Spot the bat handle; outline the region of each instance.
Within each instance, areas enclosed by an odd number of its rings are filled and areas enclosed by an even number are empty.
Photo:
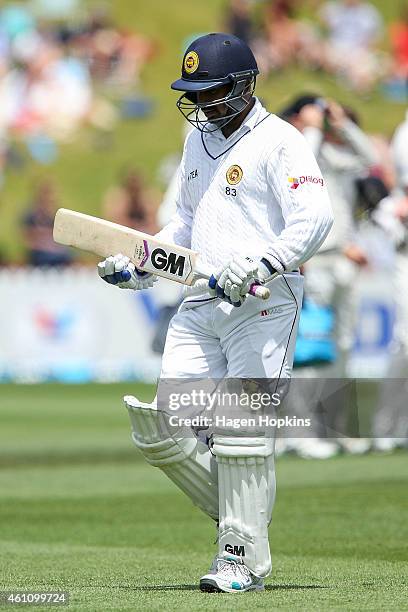
[[[205,266],[199,265],[195,272],[195,280],[199,282],[194,283],[198,291],[208,288],[208,283],[203,281],[208,281],[212,275],[210,271]],[[258,281],[253,282],[249,289],[248,294],[259,299],[265,300],[269,299],[270,295],[270,290]]]
[[[252,284],[251,285],[248,292],[248,293],[253,296],[259,299],[265,300],[269,299],[270,295],[270,290],[266,287],[256,282]]]

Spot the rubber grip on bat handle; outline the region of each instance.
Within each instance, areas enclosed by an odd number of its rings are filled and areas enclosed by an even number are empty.
[[[250,287],[248,293],[253,296],[263,300],[265,300],[269,299],[270,295],[270,290],[266,287],[258,283],[253,283]]]
[[[269,299],[270,295],[270,290],[259,282],[255,282],[250,285],[250,287],[247,293],[259,299],[265,300]],[[199,273],[204,277],[209,280],[209,285],[211,289],[215,289],[217,282],[217,278],[212,274],[208,275],[202,271]]]

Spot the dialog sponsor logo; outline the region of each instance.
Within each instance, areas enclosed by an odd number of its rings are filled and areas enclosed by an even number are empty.
[[[317,184],[323,187],[324,185],[324,180],[322,177],[309,175],[304,175],[297,177],[288,177],[288,181],[290,184],[290,189],[297,189],[301,185],[308,183]]]

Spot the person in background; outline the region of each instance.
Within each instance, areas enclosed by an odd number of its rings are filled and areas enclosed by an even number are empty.
[[[73,39],[73,46],[86,61],[90,68],[91,75],[96,82],[110,86],[114,90],[132,88],[140,84],[140,74],[143,67],[155,54],[157,45],[147,36],[122,28],[117,27],[112,18],[108,4],[94,7],[90,12],[87,19],[78,32],[71,32]]]
[[[405,4],[401,11],[401,15],[399,20],[391,24],[390,29],[390,37],[393,56],[393,72],[395,76],[403,80],[408,80],[408,4]]]
[[[58,201],[56,189],[52,181],[48,179],[44,179],[39,185],[35,193],[30,209],[22,219],[23,238],[27,253],[27,262],[33,266],[66,266],[72,263],[72,257],[71,252],[67,248],[55,243],[53,239],[53,225],[55,212],[58,206]]]
[[[122,225],[150,234],[155,234],[158,230],[156,215],[158,200],[157,196],[152,189],[147,189],[140,173],[136,168],[132,168],[125,172],[119,186],[112,187],[107,193],[104,200],[103,208],[105,218]]]
[[[357,124],[357,119],[352,111],[345,109],[334,101],[323,99],[314,94],[298,97],[281,115],[302,132],[315,154],[329,193],[334,215],[334,223],[328,236],[316,255],[305,266],[305,294],[315,305],[332,309],[334,316],[334,335],[336,346],[336,360],[324,367],[309,368],[308,376],[322,379],[347,379],[347,359],[353,344],[356,309],[355,298],[356,281],[359,270],[368,263],[367,256],[358,243],[354,218],[354,207],[357,195],[356,180],[369,174],[370,169],[377,161],[373,147],[369,139]],[[352,440],[342,437],[345,433],[347,416],[343,406],[338,406],[333,403],[332,412],[328,417],[328,424],[332,430],[342,434],[338,439],[344,449],[354,453],[368,450],[366,440]],[[307,456],[332,456],[339,449],[331,442],[308,439],[307,449],[303,449]]]
[[[408,111],[407,109],[405,119],[397,128],[391,143],[391,148],[397,180],[397,188],[400,192],[405,190],[405,178],[408,173]]]
[[[408,352],[408,192],[408,112],[407,118],[396,130],[391,145],[396,171],[397,185],[390,195],[382,200],[372,216],[374,220],[393,241],[396,251],[393,280],[396,309],[393,344],[387,375],[382,381],[378,403],[373,425],[374,449],[380,452],[389,452],[398,447],[408,448],[408,406],[407,402]]]
[[[249,0],[230,0],[225,19],[225,31],[230,33],[236,36],[248,44],[251,43],[253,35],[253,27],[250,8],[250,4]]]
[[[328,33],[327,41],[323,50],[324,67],[330,72],[334,72],[345,79],[349,86],[362,93],[369,91],[375,81],[380,75],[381,66],[376,49],[383,29],[383,19],[372,3],[359,0],[336,0],[323,3],[320,12],[320,17]]]
[[[273,70],[279,70],[284,68],[296,61],[301,47],[301,28],[300,23],[295,17],[296,0],[271,0],[266,3],[264,17],[264,36],[256,42],[255,51],[258,61],[262,66],[264,71],[268,73]]]

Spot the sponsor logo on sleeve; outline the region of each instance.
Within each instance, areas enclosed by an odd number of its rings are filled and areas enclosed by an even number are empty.
[[[299,179],[295,177],[288,177],[288,181],[290,185],[290,189],[297,189],[299,185]]]
[[[323,187],[324,185],[324,181],[322,177],[318,176],[307,175],[303,175],[298,177],[288,177],[288,181],[290,185],[290,189],[297,189],[301,185],[306,183],[317,184]]]

